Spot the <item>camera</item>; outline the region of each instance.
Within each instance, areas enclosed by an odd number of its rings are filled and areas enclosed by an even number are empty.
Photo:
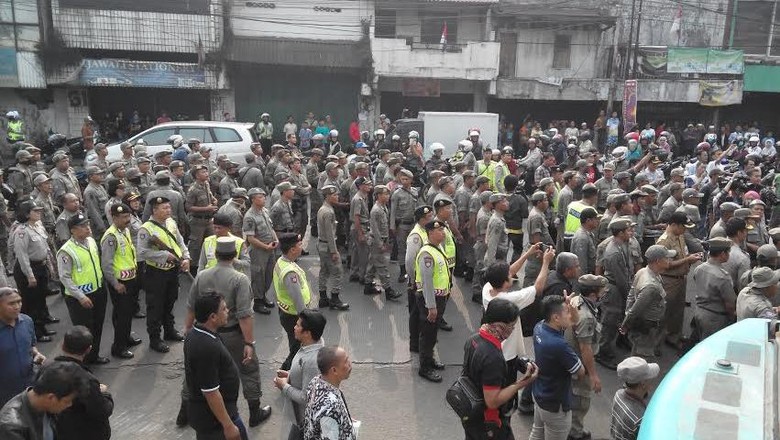
[[[546,251],[548,248],[550,246],[544,243],[540,242],[541,243],[537,243],[537,244],[539,248],[542,252],[546,252]]]
[[[525,357],[518,357],[515,362],[516,366],[516,370],[521,374],[526,374],[528,367],[532,362],[529,358]]]

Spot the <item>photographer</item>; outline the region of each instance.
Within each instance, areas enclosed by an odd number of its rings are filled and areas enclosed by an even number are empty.
[[[484,314],[479,332],[468,339],[464,348],[464,365],[463,374],[473,382],[477,390],[481,391],[485,406],[482,417],[477,417],[463,422],[466,440],[476,440],[489,439],[493,440],[514,439],[510,423],[511,405],[508,405],[521,389],[527,386],[535,380],[539,372],[534,364],[521,360],[509,364],[504,360],[501,345],[512,333],[518,320],[520,309],[514,304],[501,298],[496,298],[489,302]],[[524,374],[521,379],[512,381],[516,370]]]

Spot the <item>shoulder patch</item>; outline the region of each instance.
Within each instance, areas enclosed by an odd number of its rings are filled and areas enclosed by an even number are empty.
[[[433,263],[433,258],[429,256],[425,256],[423,260],[425,267],[428,268],[432,267]]]
[[[298,275],[294,273],[290,275],[290,282],[294,284],[298,283]]]

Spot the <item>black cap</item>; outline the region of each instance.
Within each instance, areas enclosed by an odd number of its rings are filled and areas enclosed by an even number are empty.
[[[371,185],[371,180],[361,176],[356,179],[354,183],[358,187],[365,184]]]
[[[278,235],[279,241],[282,252],[285,252],[293,247],[298,242],[302,241],[302,235],[295,233],[283,233]]]
[[[598,213],[595,209],[591,208],[584,208],[580,214],[580,221],[584,223],[586,221],[590,219],[599,217]]]
[[[689,218],[684,212],[676,211],[671,214],[671,215],[668,221],[669,224],[673,224],[682,225],[688,228],[694,227],[696,225],[689,221]]]
[[[430,231],[434,229],[443,228],[445,227],[445,223],[439,220],[435,220],[428,222],[425,226],[426,231]]]
[[[168,198],[164,197],[156,197],[152,198],[148,201],[151,205],[153,207],[157,206],[157,205],[165,203],[169,203],[170,201]]]
[[[487,324],[500,322],[505,323],[511,323],[517,320],[521,310],[514,303],[502,298],[495,298],[490,301],[482,317],[482,323]]]
[[[447,199],[440,199],[434,202],[434,207],[438,209],[439,208],[454,204],[449,200]]]
[[[127,213],[131,213],[132,211],[129,206],[124,203],[117,203],[119,204],[115,204],[110,207],[110,212],[112,216],[115,216]]]
[[[229,215],[223,212],[224,213],[216,213],[213,218],[213,224],[216,225],[226,227],[231,227],[232,225],[232,221]]]
[[[414,212],[415,221],[417,222],[421,219],[425,217],[428,213],[431,213],[433,209],[432,207],[428,205],[424,205],[424,206],[417,207]]]
[[[89,219],[85,216],[80,213],[73,216],[69,219],[67,224],[69,229],[78,226],[89,223]]]

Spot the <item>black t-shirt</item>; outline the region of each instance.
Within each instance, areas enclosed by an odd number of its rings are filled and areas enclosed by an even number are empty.
[[[223,399],[228,414],[233,418],[238,414],[237,403],[239,388],[239,372],[235,363],[218,335],[212,333],[196,325],[187,335],[184,345],[184,356],[186,381],[190,394],[188,410],[188,416],[191,426],[197,431],[203,432],[217,430],[221,430],[221,425],[211,411],[203,393],[218,389]]]
[[[509,385],[510,381],[507,374],[507,365],[501,347],[500,341],[481,330],[467,340],[464,349],[464,373],[474,383],[478,392],[483,393],[483,389],[495,389],[499,390]],[[499,421],[499,411],[495,409],[486,409],[481,420],[473,420],[473,423],[482,423],[486,421]],[[502,407],[500,413],[508,414],[507,408]],[[510,405],[511,401],[504,404]]]

